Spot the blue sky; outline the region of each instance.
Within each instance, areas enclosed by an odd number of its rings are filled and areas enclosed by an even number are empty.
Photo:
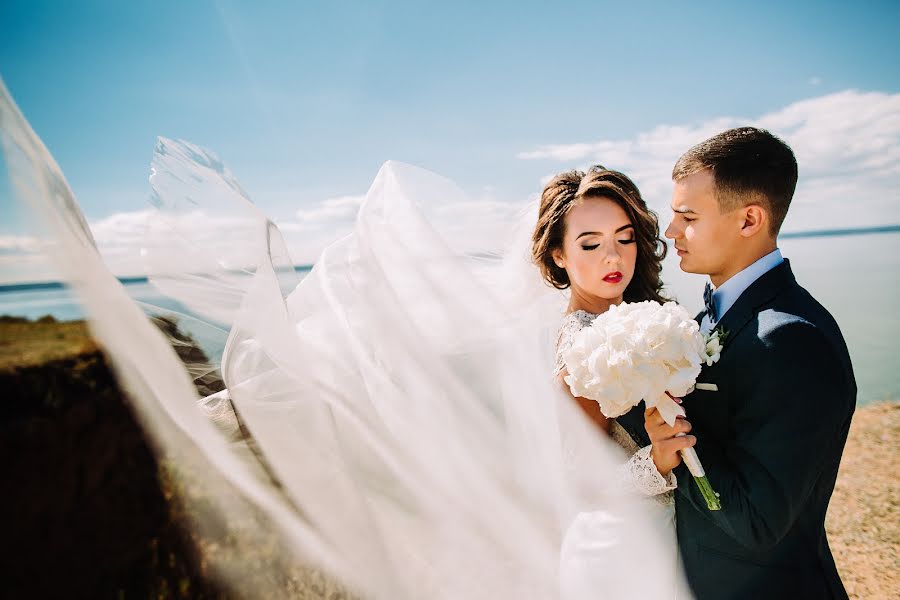
[[[865,125],[878,132],[897,119],[900,6],[897,2],[839,3],[675,3],[423,2],[58,2],[7,0],[0,7],[0,74],[24,113],[60,164],[91,223],[147,208],[149,166],[156,135],[187,139],[218,152],[266,214],[290,222],[299,210],[308,216],[329,199],[362,195],[382,162],[390,158],[410,162],[449,176],[475,197],[515,204],[538,192],[546,175],[599,160],[623,170],[652,165],[666,179],[665,161],[638,163],[633,148],[646,134],[667,135],[665,127],[679,128],[669,138],[690,145],[696,136],[729,119],[785,123],[796,103],[819,116],[835,103],[802,104],[855,90],[857,97],[837,96],[845,114],[858,115],[877,103],[881,121]],[[4,184],[0,189],[0,237],[30,235]],[[894,189],[894,162],[880,172],[887,177],[872,193]],[[648,180],[652,205],[665,205],[665,190]],[[811,149],[820,145],[803,137],[795,121],[783,126]],[[895,153],[898,144],[893,133],[877,147]],[[603,141],[616,144],[605,157]],[[594,144],[581,153],[572,144]]]

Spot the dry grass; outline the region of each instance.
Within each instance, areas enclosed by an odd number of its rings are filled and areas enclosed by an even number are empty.
[[[18,368],[42,365],[50,361],[70,358],[97,350],[97,346],[90,336],[84,321],[60,322],[47,318],[37,321],[30,321],[12,317],[0,317],[0,372]]]
[[[869,599],[900,598],[900,477],[897,458],[900,454],[900,403],[890,403],[859,408],[854,418],[826,522],[829,541],[841,576],[851,598]]]

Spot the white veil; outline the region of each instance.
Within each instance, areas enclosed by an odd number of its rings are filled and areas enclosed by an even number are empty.
[[[409,165],[389,161],[381,168],[360,209],[353,233],[328,247],[307,276],[284,293],[284,283],[293,276],[292,263],[277,228],[254,205],[216,156],[190,144],[160,139],[153,161],[151,183],[167,241],[146,248],[150,279],[165,293],[229,335],[220,367],[234,408],[255,453],[211,424],[180,361],[102,262],[73,195],[60,170],[4,89],[0,86],[0,132],[16,193],[52,230],[58,242],[57,265],[83,304],[93,332],[105,349],[159,451],[178,463],[202,465],[190,475],[207,489],[197,522],[253,517],[254,526],[234,533],[239,544],[273,531],[289,553],[257,570],[288,571],[298,562],[319,565],[365,598],[551,598],[559,596],[558,552],[567,525],[579,510],[606,514],[596,538],[608,587],[575,591],[576,597],[664,597],[672,591],[673,540],[665,538],[615,477],[621,454],[593,431],[552,378],[554,334],[561,314],[560,294],[542,285],[525,252],[526,224],[504,261],[476,260],[452,250],[426,216],[432,208],[466,199],[449,180]],[[240,560],[221,560],[216,576],[240,592]],[[211,240],[189,224],[214,215],[231,224]],[[274,583],[258,595],[283,595]]]

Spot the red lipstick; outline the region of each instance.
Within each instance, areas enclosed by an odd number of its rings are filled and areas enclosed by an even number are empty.
[[[608,282],[606,283],[616,284],[621,282],[623,278],[623,274],[620,272],[612,272],[603,277],[603,281]]]

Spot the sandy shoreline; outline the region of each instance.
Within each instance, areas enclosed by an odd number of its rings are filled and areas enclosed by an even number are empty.
[[[897,458],[900,454],[900,402],[890,402],[858,408],[854,416],[826,521],[828,537],[840,574],[851,598],[900,598],[900,476],[897,472]]]

